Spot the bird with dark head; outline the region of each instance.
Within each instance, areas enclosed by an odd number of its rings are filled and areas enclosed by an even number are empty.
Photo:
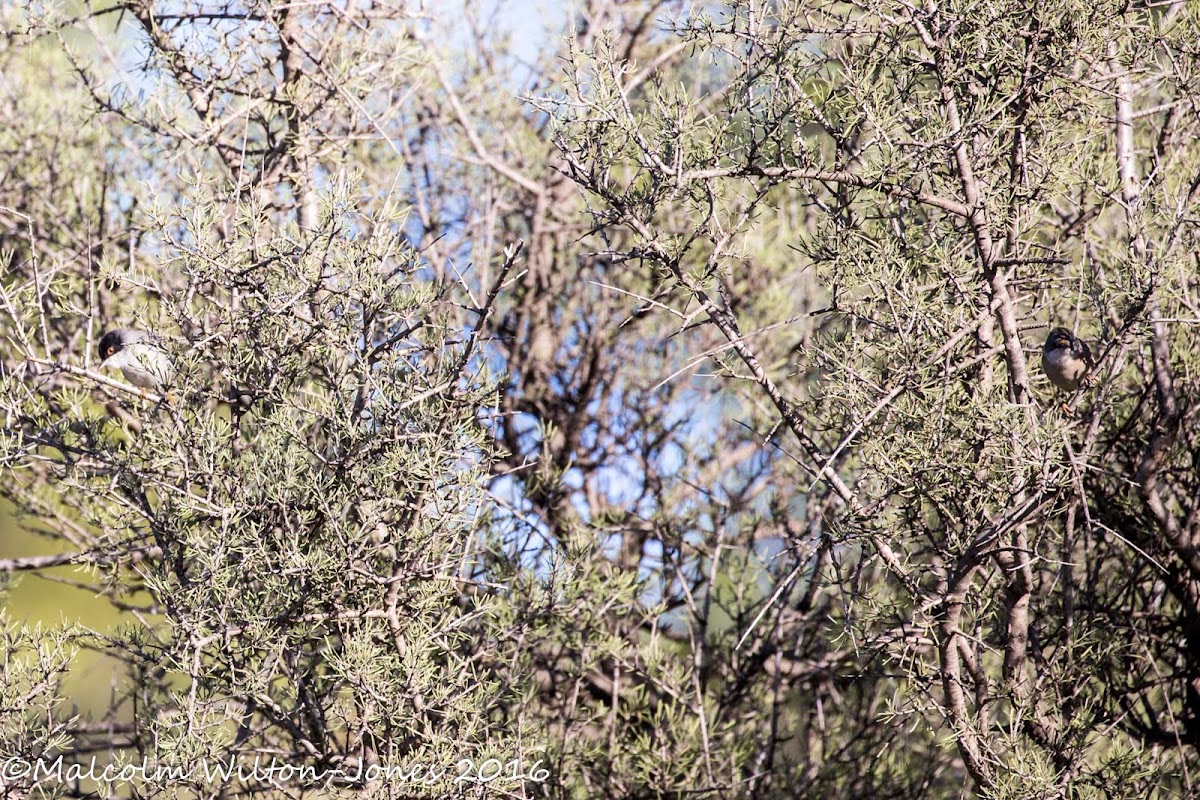
[[[145,331],[118,327],[105,333],[98,344],[102,367],[118,368],[131,384],[145,390],[161,392],[175,377],[175,368],[169,355],[156,336]]]
[[[1053,385],[1065,392],[1075,392],[1092,384],[1093,378],[1090,372],[1094,364],[1090,349],[1086,343],[1063,327],[1055,327],[1050,332],[1043,346],[1041,363],[1043,370]]]

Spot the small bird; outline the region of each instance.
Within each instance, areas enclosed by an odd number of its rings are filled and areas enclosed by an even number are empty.
[[[162,346],[158,337],[146,331],[124,328],[118,328],[105,333],[98,344],[102,367],[119,368],[126,379],[138,388],[159,392],[175,378],[175,367],[168,353]]]
[[[1042,369],[1055,387],[1067,392],[1075,392],[1092,384],[1093,376],[1089,373],[1094,364],[1091,352],[1087,344],[1065,328],[1057,327],[1051,330],[1042,348]]]

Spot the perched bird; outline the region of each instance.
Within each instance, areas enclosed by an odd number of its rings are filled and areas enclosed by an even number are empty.
[[[132,384],[142,389],[161,392],[175,377],[175,368],[170,356],[155,335],[141,330],[118,328],[105,333],[98,344],[102,367],[119,368],[126,379]]]
[[[1092,384],[1093,376],[1089,373],[1094,364],[1091,352],[1087,344],[1065,328],[1057,327],[1051,330],[1042,348],[1042,369],[1055,387],[1067,392],[1075,392]]]

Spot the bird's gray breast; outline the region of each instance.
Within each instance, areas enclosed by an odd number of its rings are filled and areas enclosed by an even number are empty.
[[[1080,380],[1086,371],[1086,364],[1084,360],[1076,355],[1068,348],[1056,348],[1043,351],[1042,360],[1043,369],[1053,384],[1064,391],[1074,391],[1078,389]]]
[[[170,382],[174,376],[174,368],[169,356],[156,345],[146,342],[135,342],[125,346],[112,360],[129,382],[141,388],[156,389]]]

